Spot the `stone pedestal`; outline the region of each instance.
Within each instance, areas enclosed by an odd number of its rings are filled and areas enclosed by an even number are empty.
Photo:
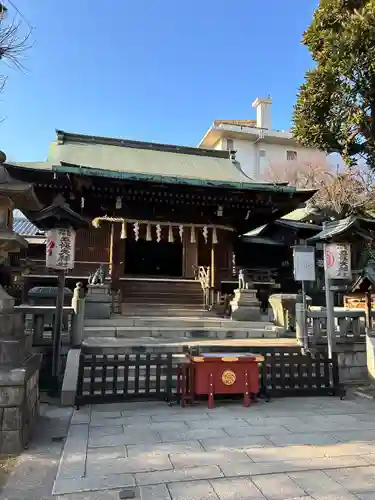
[[[260,307],[258,299],[256,297],[256,289],[236,289],[235,292],[235,296],[231,302],[230,302],[232,314],[231,315],[232,319],[240,321],[260,321],[261,319]]]
[[[111,315],[112,302],[112,298],[110,293],[110,289],[109,285],[105,284],[103,285],[88,285],[88,291],[85,302],[85,318],[90,319],[109,319]]]
[[[14,310],[14,301],[0,286],[0,423],[0,454],[17,454],[23,450],[30,438],[38,415],[39,403],[39,392],[38,387],[40,366],[42,354],[32,354],[32,335],[25,333],[23,314]]]
[[[297,302],[302,302],[302,296],[299,294],[274,294],[269,297],[269,302],[273,310],[274,322],[276,325],[282,327],[286,331],[296,331],[296,314],[295,316]],[[307,306],[310,306],[312,301],[311,297],[306,296],[306,300]]]

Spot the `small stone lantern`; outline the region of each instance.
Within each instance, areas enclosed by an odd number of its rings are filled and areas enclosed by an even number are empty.
[[[32,354],[32,335],[25,332],[24,321],[24,315],[14,307],[14,299],[0,286],[0,433],[0,454],[15,454],[21,452],[28,442],[35,422],[38,415],[39,395],[38,385],[41,354]],[[4,153],[0,152],[0,265],[7,260],[9,253],[17,252],[23,247],[27,246],[27,242],[12,231],[12,214],[14,206],[38,208],[38,203],[33,192],[32,186],[12,179],[6,170],[3,164],[6,158]]]

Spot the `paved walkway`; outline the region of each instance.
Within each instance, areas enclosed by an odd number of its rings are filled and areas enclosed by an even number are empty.
[[[361,399],[341,400],[335,398],[280,399],[245,409],[234,403],[208,410],[203,406],[184,409],[157,403],[132,404],[127,403],[86,407],[74,412],[53,490],[56,500],[117,500],[122,489],[136,486],[137,498],[144,500],[314,500],[375,500],[375,402]]]

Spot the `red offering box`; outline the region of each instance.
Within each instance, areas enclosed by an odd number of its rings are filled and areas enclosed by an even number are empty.
[[[258,364],[264,361],[263,356],[246,354],[225,354],[209,353],[190,357],[191,369],[193,373],[191,390],[196,396],[207,395],[209,400],[209,407],[213,407],[213,399],[215,394],[244,394],[244,406],[248,406],[250,402],[250,396],[259,394],[259,373]]]

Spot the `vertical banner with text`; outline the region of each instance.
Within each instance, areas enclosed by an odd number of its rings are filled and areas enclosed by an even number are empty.
[[[65,229],[61,228],[52,229],[47,232],[46,249],[46,267],[58,270],[66,270],[73,269],[75,257],[75,230],[71,228]]]

